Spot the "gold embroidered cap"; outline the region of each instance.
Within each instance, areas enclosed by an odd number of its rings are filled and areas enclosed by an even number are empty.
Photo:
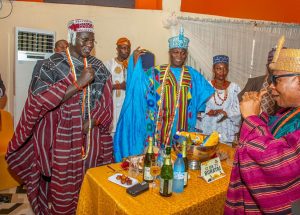
[[[284,71],[300,73],[300,49],[288,49],[290,48],[284,49],[282,48],[285,41],[285,37],[283,35],[279,40],[277,46],[276,51],[273,58],[272,62],[269,66],[271,70],[280,70]]]

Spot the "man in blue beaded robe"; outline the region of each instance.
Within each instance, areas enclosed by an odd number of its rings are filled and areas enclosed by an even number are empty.
[[[153,137],[157,146],[172,144],[172,138],[176,131],[180,130],[189,131],[193,131],[196,123],[197,113],[205,110],[205,103],[214,92],[213,88],[201,74],[193,68],[185,65],[185,63],[188,53],[189,38],[185,37],[182,27],[178,35],[169,39],[169,51],[170,63],[153,67],[145,71],[142,68],[142,63],[139,57],[146,51],[143,49],[136,49],[130,59],[128,67],[127,88],[126,96],[119,119],[114,140],[114,151],[115,161],[119,162],[125,157],[133,155],[141,154],[148,143],[149,137]]]

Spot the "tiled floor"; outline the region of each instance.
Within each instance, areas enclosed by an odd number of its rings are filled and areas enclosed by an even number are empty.
[[[1,190],[0,193],[0,214],[3,215],[34,215],[34,214],[29,203],[27,198],[26,191],[22,186],[17,187],[6,190]]]

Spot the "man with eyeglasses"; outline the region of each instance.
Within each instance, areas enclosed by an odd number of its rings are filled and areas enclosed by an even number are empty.
[[[271,83],[270,88],[274,99],[281,108],[273,117],[264,112],[260,115],[261,109],[261,100],[266,91],[256,92],[246,92],[243,96],[240,106],[241,112],[244,119],[240,134],[239,144],[237,148],[228,191],[225,209],[225,214],[291,214],[291,204],[300,198],[300,108],[300,49],[283,49],[284,37],[279,40],[270,68],[271,70]]]
[[[29,200],[35,214],[75,214],[79,191],[85,171],[89,168],[112,162],[112,138],[109,132],[109,128],[112,121],[112,89],[111,74],[100,60],[90,55],[95,43],[94,26],[92,21],[78,19],[68,22],[68,33],[69,47],[65,52],[57,53],[35,66],[32,80],[29,88],[28,97],[20,120],[18,124],[14,135],[9,145],[6,157],[10,168],[19,176],[26,185]]]

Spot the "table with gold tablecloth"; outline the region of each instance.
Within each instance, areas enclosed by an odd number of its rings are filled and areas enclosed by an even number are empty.
[[[189,171],[190,175],[190,180],[188,181],[188,185],[184,190],[184,192],[179,194],[173,193],[171,197],[161,197],[157,190],[150,190],[135,197],[133,197],[126,193],[126,189],[118,185],[108,181],[108,177],[116,173],[107,166],[103,166],[89,169],[86,174],[81,188],[77,211],[77,215],[90,215],[103,214],[107,215],[114,214],[131,214],[141,215],[153,214],[157,215],[162,214],[185,214],[189,215],[196,214],[223,214],[223,209],[230,177],[231,167],[227,165],[226,161],[222,161],[222,166],[226,176],[212,183],[206,183],[201,177],[199,179],[200,171]],[[116,170],[120,170],[121,168],[119,163],[115,164],[110,164],[109,166]],[[229,147],[224,145],[221,147],[225,148]]]

